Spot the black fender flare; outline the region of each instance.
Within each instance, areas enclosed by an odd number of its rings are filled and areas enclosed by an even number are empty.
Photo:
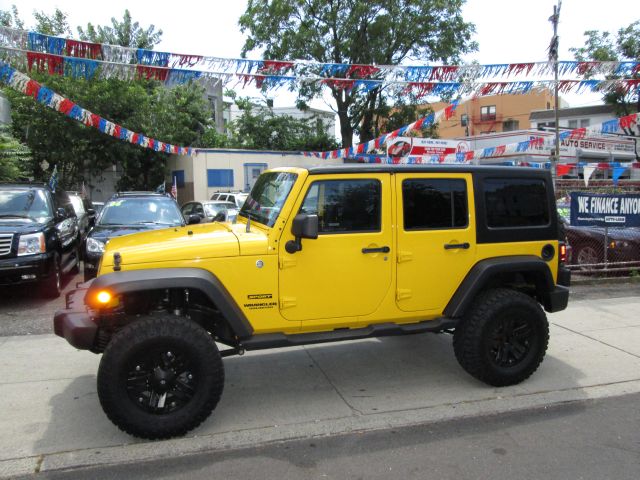
[[[484,259],[474,265],[460,285],[445,308],[444,315],[453,318],[462,316],[478,294],[496,275],[504,273],[528,273],[533,274],[537,292],[542,298],[545,309],[549,308],[547,298],[556,287],[548,264],[539,257],[532,255],[520,255],[518,256],[509,256]]]
[[[100,307],[95,300],[98,292],[105,289],[114,295],[140,291],[185,288],[199,290],[220,310],[235,334],[240,339],[250,337],[253,333],[253,329],[250,323],[231,295],[219,279],[213,274],[207,270],[198,268],[158,268],[154,269],[131,270],[109,273],[92,280],[85,297],[85,303],[92,308],[99,309]]]

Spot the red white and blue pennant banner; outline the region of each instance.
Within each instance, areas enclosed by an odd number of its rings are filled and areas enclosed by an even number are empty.
[[[28,57],[25,61],[28,68],[45,69],[51,73],[92,77],[98,72],[102,78],[121,77],[132,78],[144,76],[168,83],[182,83],[193,80],[204,81],[213,78],[229,81],[235,79],[261,87],[274,88],[289,86],[294,82],[318,82],[336,88],[371,89],[382,84],[401,85],[425,94],[438,95],[437,88],[463,88],[462,94],[469,94],[467,85],[489,79],[532,78],[553,75],[553,64],[549,62],[537,62],[478,65],[365,65],[322,63],[307,61],[255,60],[163,52],[87,42],[51,36],[0,26],[0,45],[7,55]],[[586,62],[560,61],[559,66],[560,76],[576,75],[603,82],[612,76],[634,80],[640,72],[640,62]],[[509,87],[502,81],[485,82],[484,89],[516,88],[517,93],[525,93],[527,86]],[[565,89],[593,86],[571,78],[564,86]],[[442,82],[454,85],[449,87],[435,87]]]
[[[0,81],[17,91],[33,98],[40,103],[82,123],[88,127],[96,128],[103,133],[139,146],[161,152],[183,155],[190,155],[194,152],[191,147],[178,146],[163,142],[129,130],[81,107],[70,100],[58,94],[18,71],[6,63],[0,60]]]

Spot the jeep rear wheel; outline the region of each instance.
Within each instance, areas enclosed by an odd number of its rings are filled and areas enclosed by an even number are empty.
[[[519,383],[526,379],[538,368],[544,357],[548,345],[549,331],[548,323],[545,313],[534,299],[518,291],[507,289],[492,289],[479,295],[456,328],[454,335],[454,352],[462,368],[477,379],[494,386],[505,386]]]
[[[138,320],[116,333],[107,346],[98,369],[98,395],[103,409],[111,421],[125,432],[142,438],[157,439],[182,435],[201,424],[210,414],[217,404],[222,393],[224,381],[224,370],[220,354],[213,340],[207,331],[193,322],[183,318],[167,314],[151,316]]]

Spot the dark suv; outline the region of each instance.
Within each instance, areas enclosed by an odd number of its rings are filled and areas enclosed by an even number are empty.
[[[185,222],[175,201],[169,194],[162,194],[150,192],[123,192],[113,195],[103,208],[94,226],[87,237],[84,261],[84,277],[86,281],[95,277],[106,242],[111,238],[138,232],[178,226],[183,226]]]
[[[80,242],[76,215],[68,195],[62,190],[53,191],[45,185],[27,184],[0,184],[0,285],[9,285],[33,282],[40,282],[44,296],[53,298],[58,297],[61,291],[61,278],[64,273],[77,273],[79,269]]]

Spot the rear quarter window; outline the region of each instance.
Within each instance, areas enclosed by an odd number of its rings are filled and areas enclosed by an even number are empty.
[[[484,182],[484,200],[486,211],[486,219],[488,228],[504,228],[541,227],[549,225],[550,219],[549,197],[546,184],[543,179],[529,178],[487,178]]]

